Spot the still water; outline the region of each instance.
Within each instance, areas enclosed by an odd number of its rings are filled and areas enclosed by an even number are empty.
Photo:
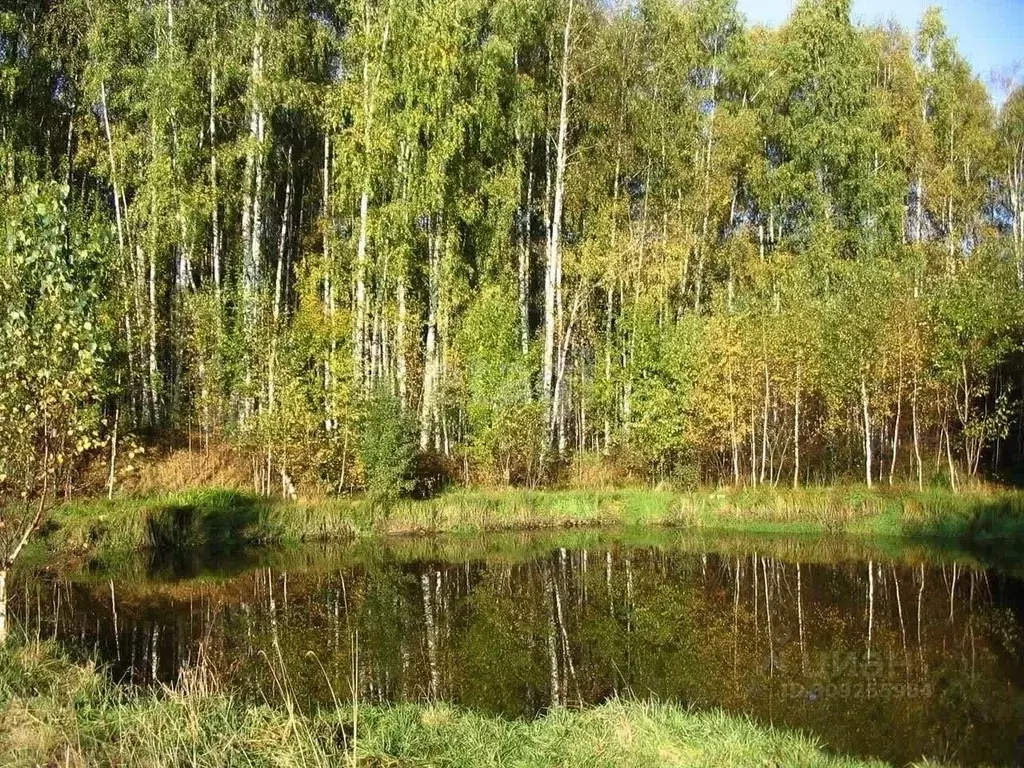
[[[1024,585],[1017,574],[986,566],[960,554],[833,539],[704,538],[650,532],[401,542],[362,548],[314,549],[197,556],[187,561],[152,561],[55,577],[25,575],[14,587],[13,613],[30,630],[102,659],[116,679],[128,684],[176,683],[199,667],[224,689],[258,702],[292,696],[303,708],[349,699],[356,690],[362,702],[445,700],[505,716],[530,717],[552,705],[585,706],[615,696],[656,697],[698,707],[721,707],[769,724],[811,731],[828,749],[903,763],[925,757],[967,763],[1009,763],[1024,730]]]

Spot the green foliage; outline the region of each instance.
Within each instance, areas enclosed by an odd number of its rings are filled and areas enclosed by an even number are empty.
[[[386,422],[380,454],[406,456],[403,434],[415,419],[427,462],[466,482],[522,484],[567,480],[571,454],[601,453],[604,466],[653,482],[779,484],[850,477],[926,480],[935,454],[950,482],[1021,462],[1020,290],[1024,287],[1024,98],[1018,88],[998,112],[933,8],[915,30],[859,23],[848,0],[807,0],[778,28],[748,28],[733,3],[652,0],[611,8],[595,2],[380,1],[330,0],[316,7],[265,2],[25,1],[0,13],[0,162],[7,265],[4,316],[4,413],[39,421],[36,403],[83,416],[72,433],[76,456],[96,455],[117,421],[121,440],[229,442],[246,454],[260,493],[399,493],[405,474],[372,454],[367,419]],[[40,430],[13,423],[5,495],[39,486]],[[394,392],[394,403],[377,415],[377,390]],[[77,344],[84,358],[62,356]]]
[[[370,505],[386,514],[397,499],[412,489],[413,483],[411,476],[412,464],[416,449],[416,426],[414,421],[395,396],[385,389],[377,389],[368,399],[360,421],[358,443],[360,460],[363,468],[366,491]]]
[[[0,260],[0,405],[0,506],[18,499],[29,499],[53,490],[72,475],[79,458],[102,443],[99,404],[102,386],[102,367],[107,344],[98,322],[99,286],[108,239],[75,219],[66,206],[68,190],[55,184],[28,184],[6,200],[0,212],[3,224]],[[11,521],[3,532],[6,537],[20,534]]]
[[[530,358],[523,355],[519,348],[517,306],[510,291],[497,285],[488,287],[473,300],[464,317],[457,340],[457,349],[464,366],[466,381],[466,407],[471,430],[469,441],[473,457],[485,473],[504,482],[533,483],[538,478],[544,443],[544,410],[533,398],[532,385],[535,375]]]
[[[710,364],[709,350],[704,344],[704,330],[699,322],[682,322],[673,327],[669,334],[659,334],[655,315],[650,313],[637,320],[638,332],[645,341],[642,347],[645,362],[634,399],[635,417],[628,437],[631,456],[656,478],[674,480],[685,485],[693,485],[696,479],[691,452],[694,446],[691,424],[694,392],[701,370]]]

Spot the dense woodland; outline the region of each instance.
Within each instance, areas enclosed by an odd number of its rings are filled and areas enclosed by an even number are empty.
[[[249,460],[255,486],[266,493],[348,492],[412,472],[470,483],[543,484],[588,461],[627,477],[682,484],[947,483],[955,489],[980,474],[1010,470],[1023,453],[1024,89],[997,105],[957,50],[937,10],[927,11],[916,30],[853,24],[848,0],[803,0],[780,29],[750,27],[729,0],[647,0],[620,4],[583,0],[12,0],[0,14],[0,315],[0,483],[4,494],[34,496],[87,462],[108,466],[111,488],[144,444],[231,445]]]

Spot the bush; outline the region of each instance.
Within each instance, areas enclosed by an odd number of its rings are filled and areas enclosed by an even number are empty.
[[[413,486],[412,475],[413,462],[416,455],[416,422],[412,415],[404,409],[398,398],[388,390],[379,389],[369,397],[359,425],[358,450],[363,469],[365,489],[371,508],[386,512],[397,499],[411,490]]]

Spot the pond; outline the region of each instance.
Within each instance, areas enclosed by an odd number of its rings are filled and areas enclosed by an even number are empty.
[[[759,722],[812,732],[831,750],[903,763],[925,757],[967,763],[1009,763],[1024,729],[1024,586],[1017,572],[983,565],[962,553],[836,538],[699,537],[671,532],[633,531],[401,541],[372,545],[196,555],[187,559],[142,561],[61,576],[23,575],[12,589],[12,612],[29,630],[96,656],[125,684],[174,684],[201,673],[220,688],[256,702],[290,696],[303,708],[358,698],[365,703],[442,699],[503,716],[531,717],[553,705],[584,706],[615,696],[650,697],[747,714]]]

